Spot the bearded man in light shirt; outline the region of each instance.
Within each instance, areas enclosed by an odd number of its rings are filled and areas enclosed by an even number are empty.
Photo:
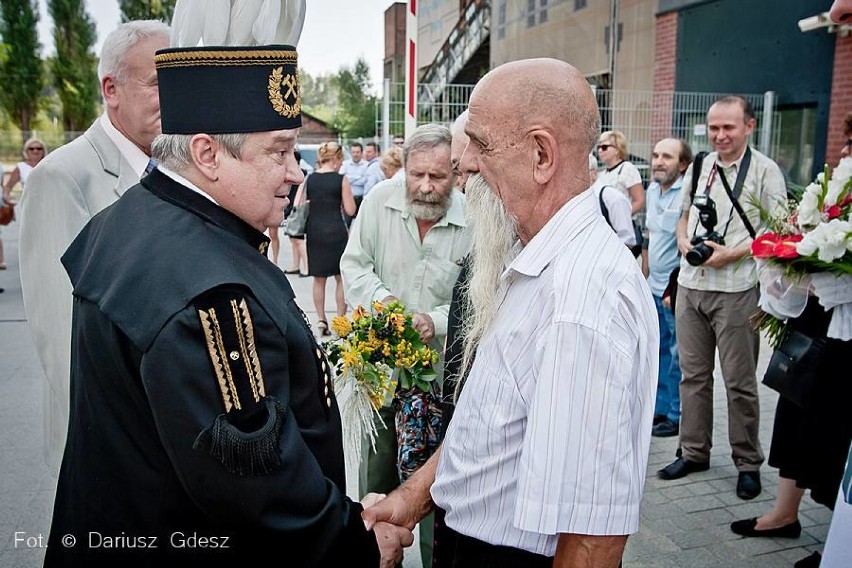
[[[649,446],[657,368],[658,326],[651,292],[635,261],[600,215],[596,197],[588,188],[588,155],[600,128],[597,104],[582,75],[568,63],[546,58],[508,63],[489,72],[473,90],[465,132],[471,137],[459,168],[473,174],[465,188],[474,226],[513,227],[516,238],[496,238],[474,243],[468,299],[471,309],[465,323],[466,357],[477,351],[440,452],[389,497],[361,515],[369,522],[388,518],[410,525],[434,504],[446,510],[446,524],[458,534],[452,566],[480,567],[491,566],[618,566],[628,535],[637,531]]]

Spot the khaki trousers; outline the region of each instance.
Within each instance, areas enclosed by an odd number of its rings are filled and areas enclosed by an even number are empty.
[[[680,425],[680,442],[684,459],[697,462],[708,462],[712,445],[713,423],[713,374],[717,347],[727,394],[728,432],[734,464],[739,471],[758,471],[764,459],[759,439],[759,402],[757,389],[756,370],[759,346],[759,335],[748,320],[757,311],[758,291],[756,287],[743,292],[731,293],[693,290],[680,286],[676,306],[676,332],[682,376],[680,387],[682,414]]]

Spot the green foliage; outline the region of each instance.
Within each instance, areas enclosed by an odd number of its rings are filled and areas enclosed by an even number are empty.
[[[370,72],[368,64],[363,58],[359,58],[353,68],[343,67],[333,79],[338,92],[339,106],[333,122],[333,127],[347,138],[370,137],[376,135],[375,118],[375,111],[377,98],[371,94],[371,86],[369,76]]]
[[[119,0],[122,22],[126,22],[134,20],[156,19],[170,24],[173,14],[176,0]]]
[[[39,18],[37,1],[32,0],[0,0],[0,6],[2,18],[0,22],[3,40],[3,56],[0,60],[0,74],[3,78],[4,87],[0,91],[0,103],[21,131],[22,141],[29,138],[33,120],[39,109],[39,96],[44,84],[44,77],[39,51],[37,25]]]
[[[100,88],[97,75],[96,60],[93,49],[96,38],[95,24],[86,11],[83,0],[49,0],[49,12],[54,22],[54,43],[57,55],[52,61],[53,83],[62,104],[62,121],[66,131],[78,131],[86,129],[96,116]]]

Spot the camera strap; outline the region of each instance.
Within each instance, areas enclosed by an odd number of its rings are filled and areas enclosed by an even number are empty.
[[[750,166],[751,158],[751,150],[747,145],[746,150],[739,167],[733,190],[731,188],[722,170],[714,163],[714,170],[717,172],[727,194],[737,212],[741,218],[745,227],[752,238],[756,238],[756,233],[740,204],[738,198],[741,194],[747,173]]]

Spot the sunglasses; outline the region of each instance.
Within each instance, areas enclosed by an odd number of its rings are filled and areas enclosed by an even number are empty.
[[[42,147],[31,147],[27,148],[27,151],[44,151],[44,148]]]
[[[598,151],[604,151],[610,148],[615,147],[611,144],[598,144],[597,147]]]

